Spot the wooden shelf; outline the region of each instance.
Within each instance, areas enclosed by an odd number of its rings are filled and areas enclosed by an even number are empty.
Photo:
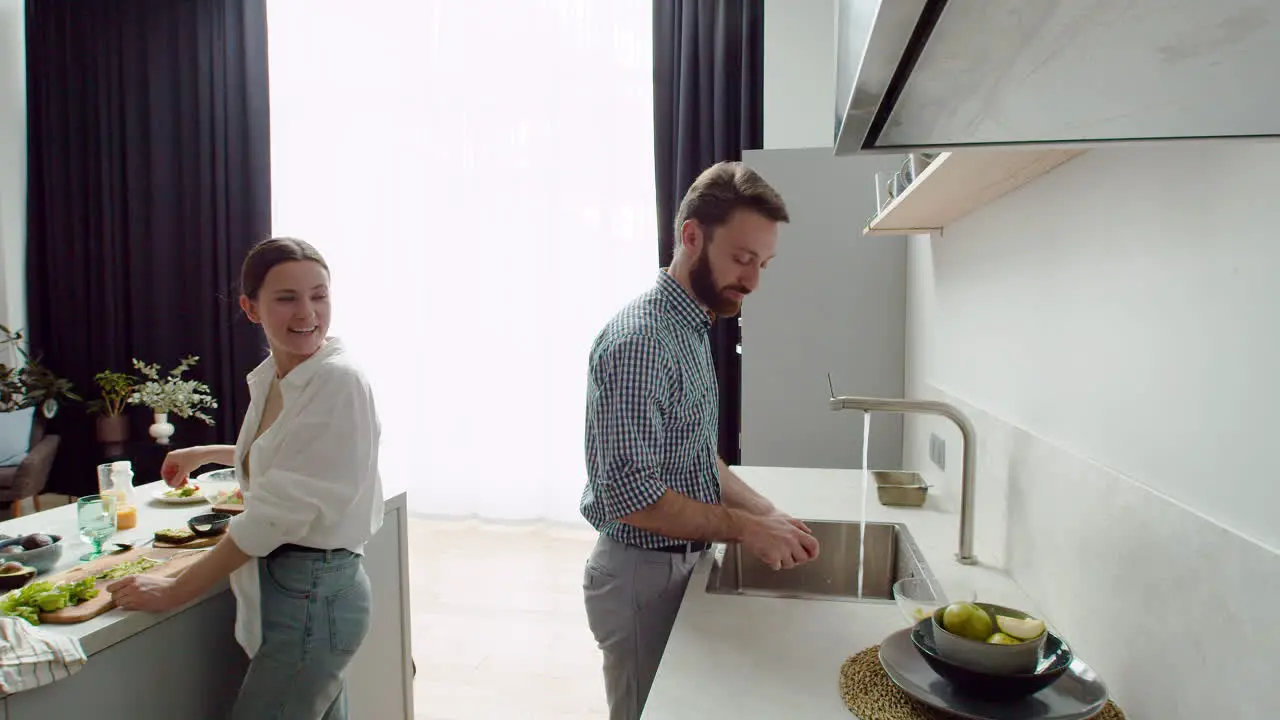
[[[988,149],[965,149],[941,154],[862,231],[864,235],[901,235],[930,233],[940,229],[1085,152],[1081,149],[1028,150]]]

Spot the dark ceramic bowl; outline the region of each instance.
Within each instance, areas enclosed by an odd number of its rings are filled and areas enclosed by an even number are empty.
[[[22,540],[27,536],[22,536],[0,541],[0,563],[12,561],[35,568],[37,573],[44,573],[50,571],[61,558],[63,547],[61,542],[62,536],[56,534],[48,533],[48,537],[53,541],[50,545],[30,550],[23,550],[16,552],[8,552],[3,549],[12,546],[21,547]]]
[[[1012,700],[1032,695],[1050,686],[1066,672],[1073,659],[1072,652],[1062,639],[1046,630],[1046,635],[1035,672],[1020,674],[1004,674],[990,673],[965,667],[951,662],[939,655],[935,641],[932,619],[926,619],[916,624],[912,629],[911,638],[913,645],[932,669],[959,692],[975,697],[990,700]]]
[[[223,533],[231,518],[230,514],[218,512],[197,515],[190,519],[187,524],[189,529],[198,536],[214,536]]]

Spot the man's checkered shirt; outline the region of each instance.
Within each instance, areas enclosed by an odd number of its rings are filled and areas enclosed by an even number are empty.
[[[717,463],[718,413],[718,390],[709,341],[711,317],[666,271],[661,273],[655,286],[628,304],[608,322],[593,344],[590,355],[586,415],[585,451],[588,480],[579,505],[583,516],[599,531],[617,541],[654,549],[680,542],[619,522],[620,518],[653,504],[669,489],[708,504],[721,502]]]

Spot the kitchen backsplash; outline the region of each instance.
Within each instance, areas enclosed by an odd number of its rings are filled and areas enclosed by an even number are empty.
[[[1280,646],[1280,630],[1274,606],[1280,595],[1280,556],[1125,477],[1010,424],[929,385],[914,384],[908,395],[950,402],[963,410],[975,424],[979,441],[977,501],[977,550],[980,561],[1004,566],[1086,661],[1099,671],[1130,718],[1218,718],[1236,720],[1273,719],[1280,708],[1280,692],[1274,679],[1274,650]],[[911,415],[906,425],[905,465],[921,469],[937,486],[930,499],[955,508],[958,494],[961,444],[958,431],[945,419]],[[928,463],[929,433],[936,433],[947,441],[947,472]]]
[[[1243,720],[1280,717],[1280,687],[1272,677],[1280,629],[1273,606],[1280,593],[1280,484],[1275,482],[1275,408],[1280,406],[1280,337],[1275,331],[1280,286],[1275,283],[1280,251],[1272,230],[1280,220],[1273,189],[1280,184],[1280,142],[1178,142],[1096,148],[950,225],[941,235],[908,238],[906,394],[953,402],[971,414],[979,437],[976,547],[980,559],[1006,568],[1089,662],[1096,665],[1131,718]],[[944,420],[910,417],[903,465],[923,471],[938,486],[931,494],[954,509],[961,462],[959,433]],[[927,461],[931,432],[946,440],[946,472]],[[1233,178],[1221,192],[1211,178]]]

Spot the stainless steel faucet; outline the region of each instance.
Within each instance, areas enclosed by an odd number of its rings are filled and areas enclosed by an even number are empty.
[[[960,429],[963,440],[963,462],[959,540],[959,551],[955,557],[959,563],[970,565],[978,563],[973,551],[974,480],[976,473],[976,432],[971,422],[959,409],[946,403],[936,401],[843,396],[839,397],[832,396],[829,402],[831,410],[853,409],[869,412],[916,413],[939,415],[951,419]]]

